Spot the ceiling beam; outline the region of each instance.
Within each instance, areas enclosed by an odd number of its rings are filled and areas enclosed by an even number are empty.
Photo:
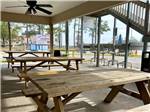
[[[1,21],[14,22],[28,23],[39,24],[50,24],[51,22],[50,21],[51,19],[49,17],[41,16],[28,15],[22,14],[13,13],[5,12],[1,12]]]
[[[61,13],[51,17],[42,16],[28,15],[15,13],[5,12],[1,12],[1,19],[2,21],[15,22],[27,23],[40,24],[54,24],[60,22],[67,21],[65,20],[71,19],[76,17],[80,17],[85,15],[89,15],[89,14],[104,10],[105,9],[109,8],[120,3],[124,2],[125,1],[121,1],[117,0],[119,1],[88,1],[81,4],[77,6],[67,10]]]
[[[66,11],[65,11],[62,13],[56,15],[51,18],[51,22],[54,23],[52,24],[64,21],[70,19],[77,17],[84,16],[82,15],[87,15],[95,12],[103,10],[107,8],[109,8],[120,3],[124,2],[125,1],[121,1],[117,0],[119,1],[89,1],[79,5]]]

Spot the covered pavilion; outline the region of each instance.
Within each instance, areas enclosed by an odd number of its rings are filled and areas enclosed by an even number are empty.
[[[129,27],[130,27],[138,31],[144,35],[147,35],[143,37],[144,45],[144,51],[146,51],[146,45],[149,40],[149,24],[147,24],[149,20],[149,10],[145,10],[148,9],[149,5],[143,4],[143,2],[130,2],[130,6],[126,1],[75,1],[65,2],[65,5],[62,6],[63,2],[52,2],[53,8],[51,9],[53,13],[49,15],[43,13],[39,13],[34,15],[28,15],[24,14],[26,9],[25,8],[21,8],[21,10],[18,10],[18,8],[7,8],[5,7],[22,4],[21,3],[14,1],[10,2],[2,1],[1,19],[2,21],[13,22],[29,23],[40,24],[45,24],[50,26],[50,51],[53,52],[54,41],[53,38],[53,25],[57,23],[64,22],[65,22],[65,35],[66,49],[66,53],[68,53],[69,37],[68,20],[73,18],[80,17],[82,18],[81,21],[81,38],[80,55],[83,59],[83,16],[89,16],[99,18],[105,15],[110,14],[122,21],[128,26],[128,29],[126,29],[126,51],[124,67],[126,68],[127,64],[128,50],[129,32]],[[100,43],[99,45],[100,39],[100,34],[101,33],[97,32],[98,37],[99,37],[97,41],[97,61],[96,66],[99,66],[99,59]],[[136,20],[137,16],[135,15],[130,14],[132,9],[130,8],[134,6],[134,12],[139,13],[141,13],[141,19]],[[9,50],[11,50],[11,33],[10,35],[9,46]],[[114,29],[113,38],[115,38],[115,31],[116,27],[114,22]],[[100,21],[102,20],[99,20],[98,27],[97,31],[100,31]],[[135,23],[138,23],[138,21],[143,21],[135,26],[132,21],[135,21]],[[38,3],[49,3],[49,1],[45,1],[41,2],[38,1]],[[139,11],[138,7],[142,7]],[[9,32],[10,30],[11,26],[10,28],[9,26]],[[129,15],[130,17],[126,17]],[[143,27],[139,27],[139,25],[141,26]],[[124,16],[120,16],[123,15],[124,13]],[[126,23],[128,23],[129,20],[129,24]],[[136,16],[134,17],[131,16]],[[114,55],[113,58],[114,60]]]
[[[33,14],[29,15],[25,14],[24,8],[20,10],[16,8],[12,9],[7,7],[16,5],[17,7],[23,1],[1,1],[2,6],[1,11],[1,21],[8,22],[9,40],[9,50],[12,51],[11,34],[11,27],[10,22],[40,24],[49,25],[50,37],[50,47],[49,51],[53,56],[54,52],[54,24],[62,22],[65,22],[65,45],[65,51],[67,55],[69,51],[69,26],[68,22],[69,20],[77,17],[81,17],[81,26],[80,57],[82,60],[84,51],[83,44],[83,17],[86,16],[94,17],[98,19],[97,29],[97,33],[96,56],[96,67],[91,68],[96,71],[100,65],[100,42],[101,36],[100,32],[101,28],[101,17],[105,15],[110,14],[115,17],[114,21],[113,34],[113,43],[112,52],[116,52],[114,47],[115,45],[116,27],[116,18],[126,24],[126,28],[125,53],[123,64],[124,68],[127,68],[128,61],[129,45],[129,29],[132,28],[137,31],[143,35],[142,41],[143,41],[142,59],[143,63],[145,57],[144,53],[148,53],[149,55],[148,59],[144,61],[147,62],[150,58],[150,54],[147,49],[150,41],[150,5],[148,1],[146,3],[139,1],[115,1],[117,0],[111,1],[73,1],[57,1],[59,2],[51,1],[38,1],[38,3],[45,4],[50,4],[54,7],[51,10],[53,13],[49,15],[42,13]],[[149,91],[142,86],[138,85],[137,79],[132,75],[134,82],[138,88],[140,93],[132,92],[128,90],[122,89],[124,85],[119,86],[113,85],[109,85],[110,88],[117,87],[117,89],[114,89],[116,95],[120,91],[123,93],[127,94],[141,100],[143,100],[144,104],[148,104],[150,102]],[[64,112],[63,106],[69,101],[79,94],[73,93],[70,95],[69,94],[61,96],[65,99],[62,101],[56,97],[54,97],[54,101],[55,107],[50,110],[44,109],[43,110],[47,110],[44,112],[53,111]],[[97,112],[99,109],[96,104],[92,103],[95,101],[97,104],[97,98],[93,98],[94,101],[92,102],[87,99],[89,104],[85,106],[88,108],[90,109],[85,111],[89,112]],[[114,105],[115,103],[107,109],[106,108],[103,103],[99,105],[103,107],[101,111],[108,112]],[[46,98],[42,98],[45,94],[40,99],[43,104],[38,103],[42,106],[36,111],[42,112],[42,108]],[[130,108],[134,107],[134,101],[136,106],[141,105],[141,101],[140,103],[133,100]],[[145,70],[144,66],[140,68],[143,71],[150,72],[149,65]],[[149,73],[146,78],[143,75],[143,80],[140,82],[143,84],[145,80],[150,78]],[[109,102],[115,96],[108,95],[108,99],[104,99]],[[115,60],[114,58],[116,54],[112,53],[112,65]],[[109,91],[102,90],[100,95],[104,95]],[[72,105],[65,110],[72,111],[70,107],[74,108],[74,105]],[[136,86],[130,85],[126,85],[130,88],[134,88]],[[8,72],[7,69],[3,70],[3,74]],[[123,97],[123,98],[127,103],[131,102]],[[140,94],[145,93],[146,98]],[[143,87],[144,92],[139,90]],[[9,83],[7,82],[9,86],[14,82]],[[15,85],[22,83],[18,82],[14,84]],[[35,101],[39,102],[35,97]],[[13,98],[9,100],[13,102]],[[6,101],[3,103],[7,103],[10,101]],[[121,102],[116,103],[120,104],[119,103],[123,106]],[[83,97],[82,95],[77,98]],[[90,69],[85,67],[84,69]],[[91,73],[90,75],[96,75]],[[6,84],[5,80],[3,84]],[[62,86],[65,83],[61,83]],[[94,93],[95,95],[100,93]],[[7,93],[6,96],[10,96]],[[83,107],[86,104],[82,104]],[[80,111],[79,109],[74,111]],[[8,79],[7,75],[5,78]],[[67,90],[65,87],[64,91]],[[131,112],[130,111],[124,111],[126,112]],[[63,89],[61,91],[63,94]],[[120,100],[122,97],[120,95]],[[86,93],[84,94],[89,96]],[[89,106],[92,105],[92,108]],[[102,76],[104,79],[106,78]],[[40,79],[36,79],[37,81]],[[150,88],[150,84],[148,87]],[[89,94],[93,94],[92,92]],[[76,107],[80,107],[79,105]],[[30,107],[28,110],[30,111]],[[118,82],[121,84],[123,83]],[[145,72],[142,73],[145,74]],[[128,108],[128,106],[125,107]],[[51,83],[54,84],[56,83]],[[52,104],[47,104],[50,105]],[[20,110],[23,111],[25,110]],[[121,111],[123,110],[118,110]]]

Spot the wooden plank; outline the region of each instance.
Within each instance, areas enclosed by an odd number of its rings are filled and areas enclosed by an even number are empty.
[[[61,71],[51,70],[46,70],[48,71],[43,71],[33,72],[29,72],[27,73],[29,77],[30,76],[40,78],[42,76],[43,77],[44,76],[45,78],[46,75],[50,76],[54,75],[54,76],[60,73],[61,73]],[[62,70],[62,72],[63,72],[63,71]]]
[[[122,69],[118,70],[110,70],[106,69],[106,70],[85,71],[81,71],[71,72],[72,71],[65,72],[63,71],[52,73],[49,75],[30,75],[29,78],[39,85],[48,93],[50,97],[59,96],[61,96],[67,94],[79,92],[86,91],[93,89],[95,89],[107,87],[120,85],[135,82],[145,80],[149,80],[150,78],[150,74],[143,72],[131,70],[126,70]]]
[[[83,58],[71,57],[15,57],[17,58],[13,58],[17,61],[62,61],[75,60],[79,60],[80,61],[85,60]]]
[[[6,53],[51,53],[48,51],[3,51]]]
[[[51,109],[53,112],[64,112],[64,105],[71,100],[80,93],[80,92],[85,91],[107,87],[113,87],[112,91],[109,94],[105,99],[104,101],[108,103],[110,103],[117,94],[122,90],[123,86],[124,85],[128,83],[135,83],[136,81],[136,84],[140,93],[140,97],[139,94],[137,97],[142,99],[145,104],[150,103],[150,98],[149,94],[144,85],[143,81],[148,80],[150,80],[150,74],[143,72],[133,70],[123,69],[115,69],[117,70],[111,69],[106,69],[104,70],[87,71],[65,72],[63,71],[59,72],[55,72],[51,74],[47,73],[46,75],[41,74],[43,75],[36,76],[35,74],[28,77],[28,78],[32,83],[36,85],[36,86],[41,92],[47,96],[52,97],[54,100],[54,106],[56,106]],[[46,107],[47,97],[44,98],[44,100],[40,99],[39,101],[36,96],[35,98],[33,94],[33,99],[35,100],[38,105],[38,111],[41,112],[46,111],[42,109],[44,108],[42,107]],[[61,96],[65,95],[68,94],[68,96],[63,100],[62,101]],[[30,91],[28,93],[32,91],[30,89]],[[129,91],[125,91],[125,93],[127,92]]]

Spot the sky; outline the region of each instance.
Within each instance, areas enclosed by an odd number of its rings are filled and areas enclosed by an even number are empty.
[[[114,19],[114,17],[110,15],[108,15],[103,17],[102,16],[102,20],[108,21],[108,26],[110,27],[110,31],[108,31],[103,34],[102,34],[101,38],[102,36],[101,41],[103,43],[107,43],[112,41],[113,31],[113,27],[114,23],[113,25]],[[118,35],[119,37],[120,33],[125,41],[126,33],[126,24],[123,23],[117,19],[116,24],[117,30],[118,28],[117,33],[117,37]],[[141,40],[142,36],[142,35],[131,28],[130,29],[130,33],[129,38],[134,37],[139,41]]]

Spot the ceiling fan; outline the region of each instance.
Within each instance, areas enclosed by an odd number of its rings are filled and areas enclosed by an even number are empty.
[[[47,10],[43,8],[40,7],[48,7],[52,8],[53,6],[49,4],[37,4],[37,1],[35,0],[26,0],[26,4],[28,5],[16,6],[10,6],[5,8],[9,8],[20,7],[28,7],[27,12],[26,10],[25,14],[30,14],[28,15],[32,14],[36,14],[37,13],[37,9],[38,10],[45,13],[49,15],[53,13],[52,12]]]

